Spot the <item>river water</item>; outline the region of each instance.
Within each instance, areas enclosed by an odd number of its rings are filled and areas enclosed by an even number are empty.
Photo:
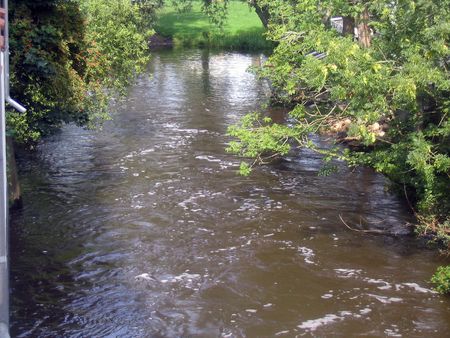
[[[450,300],[431,291],[428,280],[438,265],[446,262],[434,251],[428,250],[411,236],[405,236],[405,224],[411,221],[405,205],[386,191],[384,178],[367,169],[349,170],[342,165],[339,173],[328,177],[318,177],[321,160],[313,153],[297,150],[282,163],[257,169],[249,178],[236,175],[239,159],[225,152],[227,126],[265,102],[268,87],[246,71],[249,66],[260,64],[262,55],[194,51],[156,51],[147,75],[141,77],[126,99],[114,105],[114,119],[106,123],[102,131],[89,131],[70,125],[57,134],[44,140],[32,154],[22,154],[20,161],[24,208],[12,214],[11,244],[12,266],[12,331],[14,337],[242,337],[349,336],[442,337],[450,332]],[[351,231],[339,219],[340,214],[349,225],[361,228],[382,229],[390,235],[380,235]],[[273,111],[275,119],[281,115]]]

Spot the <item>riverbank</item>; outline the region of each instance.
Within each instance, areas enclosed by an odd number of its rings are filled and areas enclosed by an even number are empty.
[[[264,36],[265,30],[260,20],[254,10],[250,8],[247,4],[239,1],[230,1],[228,8],[228,16],[226,21],[222,28],[220,28],[209,20],[206,14],[202,12],[200,1],[195,1],[192,8],[188,11],[180,12],[172,5],[165,6],[158,14],[158,19],[155,29],[158,36],[167,39],[171,39],[175,47],[195,47],[204,48],[204,47],[228,50],[253,51],[269,50],[274,46],[271,42],[266,40]]]

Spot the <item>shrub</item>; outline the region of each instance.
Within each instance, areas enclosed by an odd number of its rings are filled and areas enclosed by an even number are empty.
[[[134,5],[128,0],[111,1],[103,0],[32,1],[26,0],[17,0],[12,3],[10,9],[11,91],[15,98],[25,105],[28,109],[26,114],[11,112],[7,115],[9,132],[13,134],[16,140],[24,143],[38,140],[41,136],[49,133],[65,123],[73,122],[79,125],[92,126],[108,117],[107,105],[109,96],[125,88],[133,79],[136,74],[143,70],[149,56],[148,51],[147,40],[151,32],[140,5]]]

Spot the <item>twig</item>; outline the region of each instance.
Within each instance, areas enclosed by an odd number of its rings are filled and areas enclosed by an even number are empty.
[[[339,213],[339,217],[343,224],[350,230],[357,232],[365,233],[382,234],[387,234],[389,233],[383,230],[379,230],[371,229],[373,230],[358,229],[350,227],[343,219],[341,215]]]
[[[404,184],[403,183],[403,188],[406,200],[408,204],[408,205],[412,211],[415,216],[417,216],[417,213],[409,199],[406,189],[406,185]]]

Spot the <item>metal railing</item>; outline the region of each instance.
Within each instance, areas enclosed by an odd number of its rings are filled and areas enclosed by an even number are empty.
[[[27,110],[10,97],[9,74],[9,45],[8,0],[2,0],[0,3],[0,97],[0,338],[9,338],[9,222],[8,215],[9,207],[7,173],[6,138],[6,103],[8,103],[19,112],[23,113]]]

